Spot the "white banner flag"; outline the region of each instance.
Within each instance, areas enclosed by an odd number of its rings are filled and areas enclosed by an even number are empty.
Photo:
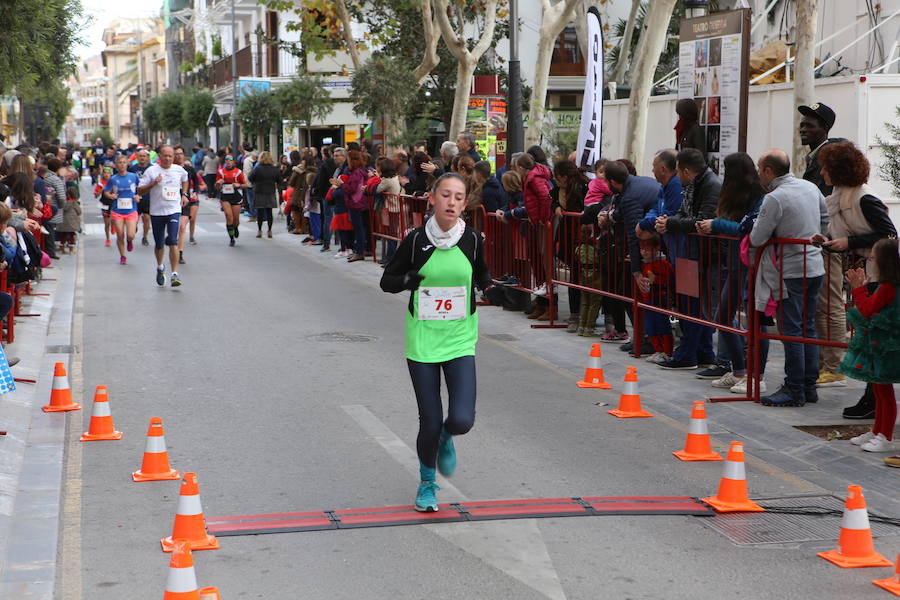
[[[581,121],[577,149],[577,165],[588,168],[589,177],[593,175],[593,165],[600,158],[603,102],[604,71],[604,46],[600,14],[596,7],[591,7],[586,14],[588,29],[588,47],[587,66]]]

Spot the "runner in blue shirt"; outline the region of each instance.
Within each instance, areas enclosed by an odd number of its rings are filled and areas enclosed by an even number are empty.
[[[139,183],[139,178],[137,174],[128,170],[128,161],[126,156],[120,154],[116,159],[115,164],[117,172],[110,177],[104,189],[104,197],[112,201],[110,209],[111,219],[116,231],[118,248],[120,255],[120,264],[125,265],[127,261],[126,256],[126,237],[127,239],[127,252],[133,251],[133,242],[136,232],[138,219],[136,191]]]

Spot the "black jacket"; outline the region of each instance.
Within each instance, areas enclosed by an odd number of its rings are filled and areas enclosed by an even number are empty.
[[[426,235],[424,226],[412,230],[403,240],[386,266],[380,282],[381,290],[391,293],[399,293],[406,289],[406,275],[411,272],[418,273],[436,249]],[[483,236],[480,232],[467,227],[456,245],[470,261],[473,271],[473,286],[470,300],[471,314],[475,312],[476,302],[474,290],[476,286],[482,290],[487,290],[493,283],[485,259]],[[408,309],[411,315],[414,314],[413,305],[413,295],[410,294]]]
[[[808,155],[806,168],[802,178],[815,184],[820,190],[823,196],[827,197],[833,192],[833,186],[827,186],[821,173],[821,167],[818,162],[818,155],[822,148],[832,143],[848,141],[843,138],[828,138],[823,144],[814,150]]]
[[[678,212],[668,218],[666,228],[669,233],[678,233],[683,234],[696,233],[696,222],[715,218],[718,203],[721,189],[721,179],[708,166],[693,182],[684,189],[684,199]],[[699,242],[697,236],[686,236],[686,241],[684,245],[685,258],[696,259],[700,258]]]
[[[682,132],[681,138],[676,145],[677,150],[681,150],[689,148],[693,148],[698,150],[704,154],[704,158],[707,154],[705,129],[695,121]]]
[[[269,196],[277,193],[278,184],[280,179],[280,171],[278,167],[274,165],[257,165],[251,172],[248,179],[253,186],[254,193],[262,195]]]
[[[492,176],[485,181],[481,190],[481,203],[484,207],[485,211],[490,214],[501,208],[505,208],[508,202],[506,193],[497,178]]]
[[[321,166],[313,184],[311,195],[316,198],[320,199],[324,199],[331,186],[330,179],[338,167],[332,158],[328,158]]]

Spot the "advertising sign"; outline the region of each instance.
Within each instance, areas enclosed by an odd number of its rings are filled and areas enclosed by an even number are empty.
[[[593,171],[593,165],[600,157],[602,137],[602,130],[604,54],[604,46],[600,13],[596,7],[590,7],[586,14],[588,27],[588,60],[580,127],[577,148],[577,162],[578,166],[588,167],[589,172]]]
[[[706,149],[710,166],[718,173],[723,157],[733,152],[746,151],[747,109],[749,86],[749,52],[750,8],[716,13],[681,21],[679,57],[679,99],[692,98],[698,104],[699,123],[706,136]]]

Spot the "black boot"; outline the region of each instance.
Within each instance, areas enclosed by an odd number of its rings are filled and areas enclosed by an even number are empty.
[[[875,398],[870,384],[867,384],[865,392],[856,405],[843,409],[843,418],[848,419],[869,419],[874,417],[875,411]]]

